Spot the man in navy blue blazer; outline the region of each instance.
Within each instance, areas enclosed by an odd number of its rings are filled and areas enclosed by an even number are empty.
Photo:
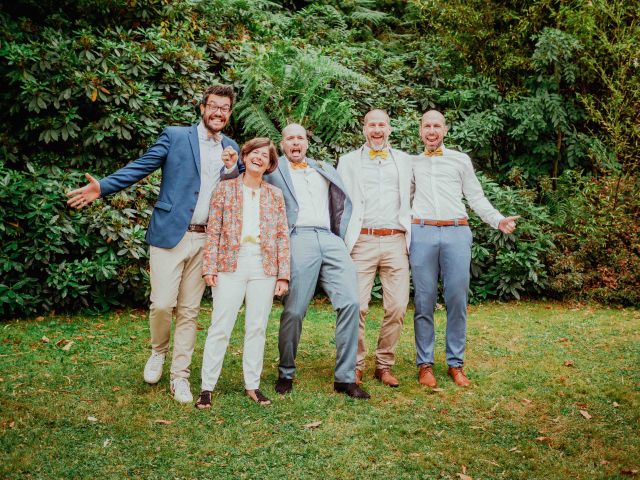
[[[189,369],[195,344],[198,314],[205,284],[202,278],[202,252],[204,247],[211,194],[220,180],[237,176],[238,170],[234,161],[237,155],[228,155],[229,151],[239,152],[237,143],[221,133],[231,115],[235,94],[231,86],[219,85],[205,89],[200,105],[201,120],[199,124],[186,127],[173,126],[165,129],[154,144],[140,157],[114,173],[98,181],[87,173],[88,184],[67,194],[70,198],[67,203],[72,207],[82,208],[97,199],[119,191],[137,182],[158,169],[163,169],[159,195],[153,211],[146,237],[150,247],[150,278],[151,288],[149,317],[152,351],[144,370],[144,380],[152,385],[161,379],[164,360],[168,352],[173,309],[176,315],[171,373],[171,390],[177,402],[190,404],[193,400],[189,383]]]

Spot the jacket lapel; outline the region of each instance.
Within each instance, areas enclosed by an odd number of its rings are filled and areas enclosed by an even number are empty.
[[[290,171],[289,162],[285,156],[282,156],[279,158],[277,170],[282,177],[285,185],[288,187],[289,192],[296,203],[298,203],[295,193],[295,189],[294,189]]]
[[[192,125],[190,130],[188,134],[189,141],[192,151],[198,176],[200,178],[201,169],[199,143],[197,131],[197,125]]]

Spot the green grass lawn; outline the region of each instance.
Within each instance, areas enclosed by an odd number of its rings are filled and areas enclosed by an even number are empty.
[[[436,376],[443,391],[433,392],[417,384],[413,341],[412,312],[408,313],[394,370],[402,385],[393,390],[372,379],[373,367],[370,353],[364,385],[373,398],[365,403],[332,392],[334,315],[329,305],[319,302],[312,307],[305,321],[298,357],[299,371],[293,394],[280,399],[272,389],[277,375],[277,328],[280,308],[274,308],[268,330],[262,389],[275,402],[269,407],[254,406],[243,394],[241,366],[242,324],[237,324],[210,411],[175,404],[168,391],[168,364],[160,384],[150,387],[142,381],[142,370],[148,354],[148,329],[146,311],[121,312],[102,317],[48,317],[0,324],[0,478],[315,478],[328,479],[491,478],[628,478],[640,469],[640,367],[640,312],[593,306],[537,303],[484,304],[470,308],[466,369],[474,387],[460,390],[447,379],[444,358],[444,311],[437,312]],[[211,309],[203,308],[192,372],[192,392],[198,394],[202,350]],[[381,316],[380,306],[371,308],[367,343],[373,350]],[[320,422],[314,429],[305,426]]]

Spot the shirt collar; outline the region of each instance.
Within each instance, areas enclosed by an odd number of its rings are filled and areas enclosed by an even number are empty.
[[[222,134],[220,133],[217,134],[217,138],[215,137],[209,136],[209,132],[204,125],[201,120],[197,126],[197,132],[199,141],[207,142],[209,141],[214,142],[214,144],[220,143],[222,139]]]

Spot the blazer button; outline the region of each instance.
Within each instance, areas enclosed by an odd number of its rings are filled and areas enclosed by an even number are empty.
[[[190,212],[193,213],[194,211],[193,207],[191,210],[190,208]]]
[[[199,194],[199,191],[197,191],[193,193],[195,193],[195,195],[197,195]]]

